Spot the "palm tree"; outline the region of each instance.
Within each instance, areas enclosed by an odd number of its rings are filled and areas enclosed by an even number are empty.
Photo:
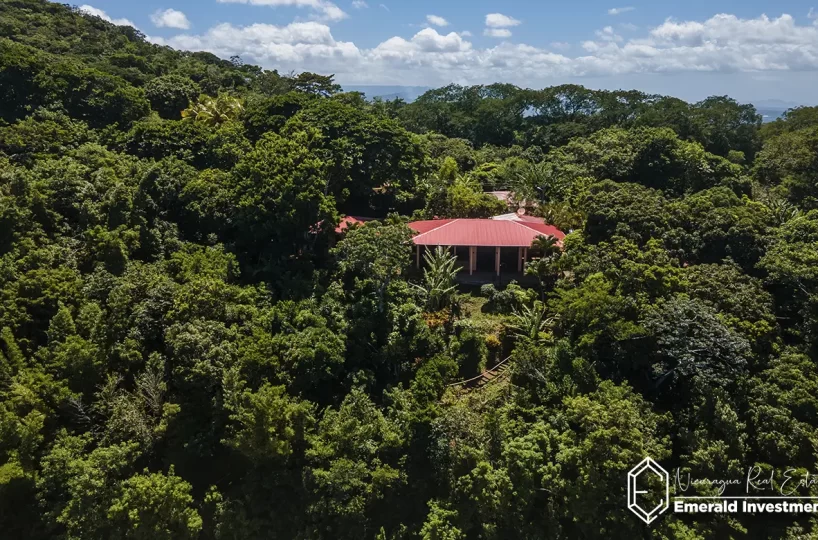
[[[563,231],[570,231],[578,228],[582,225],[584,217],[582,213],[574,209],[570,205],[563,203],[552,203],[541,206],[538,210],[538,215],[544,218],[546,222],[554,226]]]
[[[424,259],[425,265],[423,285],[413,285],[420,290],[426,301],[428,310],[438,311],[451,305],[456,287],[456,276],[459,271],[457,267],[457,258],[439,246],[432,252],[426,252]]]
[[[210,126],[217,126],[223,123],[238,119],[244,111],[243,105],[241,100],[226,94],[221,94],[216,98],[205,95],[201,95],[196,103],[192,105],[181,113],[183,119],[190,121],[202,122]]]
[[[555,169],[546,162],[539,163],[531,163],[521,168],[513,178],[510,186],[517,200],[537,201],[542,205],[552,201],[565,191],[565,180],[555,173]]]
[[[521,310],[515,310],[512,315],[513,321],[508,327],[513,330],[513,335],[518,339],[524,339],[536,344],[544,342],[543,333],[553,326],[556,317],[547,318],[544,306],[540,302],[536,302],[534,307],[523,306]]]
[[[544,257],[552,257],[561,253],[561,249],[558,243],[558,239],[553,236],[540,235],[533,240],[532,247],[542,253]]]
[[[778,198],[768,200],[767,205],[771,212],[775,221],[779,226],[802,215],[801,210],[784,199]]]
[[[532,242],[532,248],[541,253],[541,257],[535,258],[525,266],[525,274],[534,276],[539,280],[541,293],[541,299],[544,298],[546,288],[556,282],[558,276],[556,264],[562,252],[562,251],[555,236],[539,236]]]

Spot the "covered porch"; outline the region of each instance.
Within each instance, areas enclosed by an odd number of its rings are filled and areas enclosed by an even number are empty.
[[[525,264],[529,259],[529,247],[475,246],[447,246],[415,245],[414,249],[415,265],[417,269],[421,268],[426,252],[432,252],[438,247],[443,247],[457,258],[457,263],[460,269],[458,280],[464,283],[483,283],[505,281],[520,281],[524,279]]]
[[[447,219],[422,221],[409,223],[409,227],[417,233],[413,238],[415,263],[416,268],[420,269],[423,263],[425,253],[442,247],[448,250],[456,257],[461,270],[457,276],[462,283],[502,283],[514,280],[520,282],[526,281],[524,274],[525,264],[529,261],[534,240],[541,236],[553,236],[560,242],[565,235],[554,227],[538,221],[525,221],[481,219]]]

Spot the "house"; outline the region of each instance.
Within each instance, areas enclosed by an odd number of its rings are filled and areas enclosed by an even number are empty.
[[[447,219],[410,222],[408,226],[417,233],[413,238],[416,266],[420,268],[421,252],[439,246],[450,248],[470,275],[489,272],[499,277],[502,273],[521,273],[529,257],[529,249],[536,238],[540,236],[555,236],[560,246],[565,234],[554,226],[546,224],[543,219],[521,214],[506,214],[489,219]]]
[[[516,212],[500,215],[490,218],[494,220],[513,221],[517,222],[547,225],[543,218],[527,215],[524,209],[520,209]]]
[[[356,225],[361,225],[369,221],[372,221],[377,218],[355,216],[343,216],[341,220],[335,231],[336,234],[340,234],[344,232],[349,228]]]

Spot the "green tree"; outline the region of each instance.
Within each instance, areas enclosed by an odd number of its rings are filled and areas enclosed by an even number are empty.
[[[65,152],[75,149],[86,143],[96,142],[97,136],[83,121],[72,120],[66,113],[39,109],[31,115],[9,126],[0,128],[0,151],[4,152],[14,162],[31,165],[33,158],[58,157]]]
[[[745,269],[752,269],[761,257],[765,248],[767,231],[772,223],[771,214],[765,206],[746,198],[740,198],[732,191],[724,186],[702,191],[671,204],[669,208],[674,223],[680,225],[677,229],[665,235],[667,247],[678,249],[677,253],[688,263],[718,263],[729,257]]]
[[[717,317],[717,313],[698,302],[677,296],[646,315],[643,324],[655,342],[656,362],[653,367],[656,387],[665,384],[689,384],[692,378],[706,387],[725,387],[731,384],[739,374],[746,372],[748,360],[751,356],[749,342],[744,338],[722,324]]]
[[[182,111],[186,110],[194,99],[201,95],[201,88],[189,78],[178,75],[164,75],[151,80],[145,86],[145,92],[153,110],[158,112],[161,117],[167,119],[177,119],[181,118]]]
[[[63,534],[69,538],[104,538],[113,536],[117,530],[116,524],[111,521],[108,514],[111,504],[121,493],[121,483],[127,476],[128,470],[138,455],[135,443],[129,443],[107,447],[99,447],[87,452],[90,441],[88,436],[80,437],[70,436],[63,432],[47,455],[43,458],[42,472],[37,482],[40,501],[45,511],[45,517],[53,533]]]
[[[256,141],[267,132],[278,132],[283,128],[287,121],[303,109],[311,104],[313,97],[296,92],[289,92],[285,94],[253,99],[248,98],[243,117],[243,121],[249,137],[252,141]]]
[[[771,122],[764,124],[759,131],[759,136],[764,140],[783,134],[781,133],[796,131],[818,125],[818,107],[799,106],[786,111],[778,118]]]
[[[701,143],[708,151],[721,156],[727,156],[730,150],[742,152],[745,158],[752,161],[757,150],[757,133],[762,121],[761,115],[757,114],[755,107],[750,104],[741,104],[726,96],[712,96],[692,106],[692,119],[698,124],[701,134]]]
[[[439,245],[433,252],[427,251],[424,256],[425,267],[423,277],[423,282],[419,285],[415,285],[425,300],[427,308],[431,311],[437,311],[451,306],[456,288],[456,277],[459,270],[456,257],[450,254]]]
[[[120,494],[112,500],[107,516],[114,523],[111,538],[136,539],[196,539],[202,528],[202,519],[193,507],[190,484],[174,474],[172,466],[167,476],[161,473],[150,474],[146,469],[142,474],[134,475],[123,482]]]
[[[406,225],[382,225],[376,222],[370,222],[361,227],[349,231],[333,250],[340,274],[348,279],[359,281],[370,280],[375,284],[378,296],[378,305],[381,312],[384,308],[386,290],[392,281],[407,273],[411,260],[411,247],[409,243],[413,233]]]
[[[457,512],[446,508],[436,501],[429,501],[430,508],[428,517],[422,528],[420,533],[423,540],[464,540],[466,537],[462,531],[452,524],[457,518]]]
[[[818,127],[812,126],[795,131],[787,132],[767,139],[759,152],[753,168],[754,175],[758,181],[767,186],[775,187],[792,203],[807,210],[818,208],[818,189],[815,182],[818,165],[816,158],[818,151]]]
[[[390,502],[395,491],[407,481],[402,467],[402,457],[406,434],[401,424],[383,414],[360,389],[352,389],[339,409],[328,409],[321,420],[315,435],[311,437],[307,455],[310,465],[305,471],[305,481],[311,494],[311,501],[308,509],[310,534],[317,538],[349,538],[373,535],[383,525],[392,521],[386,509],[392,507]]]
[[[535,276],[539,282],[542,299],[544,299],[545,292],[554,286],[559,277],[558,262],[562,253],[561,248],[556,237],[550,236],[538,236],[534,241],[532,245],[532,251],[540,255],[535,257],[525,265],[525,274]]]
[[[643,525],[629,515],[627,509],[615,503],[625,495],[625,486],[621,480],[623,475],[647,455],[661,462],[670,455],[669,441],[664,434],[669,417],[651,411],[651,406],[629,388],[605,380],[594,393],[565,398],[565,418],[570,427],[561,433],[557,462],[562,464],[560,477],[574,479],[569,482],[560,482],[553,497],[565,515],[573,517],[586,516],[593,519],[571,519],[566,526],[565,534],[580,536],[613,533],[639,535]],[[601,506],[610,508],[600,515],[594,510]]]
[[[448,208],[442,217],[455,218],[486,218],[503,213],[507,209],[506,204],[490,194],[484,193],[480,184],[467,176],[459,176],[448,189],[446,195],[448,204]]]
[[[290,83],[294,89],[298,91],[323,97],[328,97],[341,91],[342,87],[333,81],[335,75],[325,76],[303,71],[296,76],[290,78]]]
[[[383,215],[406,206],[413,197],[417,179],[424,176],[427,171],[427,164],[420,139],[407,131],[396,121],[377,116],[366,110],[332,99],[316,100],[311,106],[303,108],[288,121],[280,133],[291,138],[296,132],[317,130],[323,136],[315,141],[323,153],[328,166],[327,193],[335,197],[340,210],[350,215],[371,215],[374,208]]]
[[[459,374],[464,379],[471,378],[481,373],[485,370],[488,356],[488,348],[486,342],[486,337],[483,333],[464,322],[458,322],[457,328],[457,334],[451,341],[450,346],[451,354],[460,366]]]
[[[226,406],[231,412],[230,418],[233,425],[230,438],[226,440],[227,444],[256,462],[263,463],[270,461],[286,462],[294,452],[303,451],[305,439],[312,429],[313,419],[312,407],[306,402],[300,403],[288,396],[283,386],[276,387],[266,384],[255,393],[241,387],[241,381],[236,379],[236,372],[227,374],[229,385],[226,391]]]
[[[611,238],[614,234],[624,236],[640,243],[646,242],[651,238],[661,238],[673,225],[667,206],[667,201],[659,192],[632,184],[626,184],[607,181],[592,186],[586,203],[587,215],[585,234],[590,243]]]
[[[767,273],[766,279],[775,298],[778,316],[783,317],[782,326],[807,342],[814,345],[816,337],[815,317],[816,301],[816,288],[818,284],[818,274],[816,274],[816,263],[818,256],[815,243],[818,238],[818,211],[813,210],[802,216],[789,221],[779,228],[774,235],[772,244],[757,265]]]
[[[533,307],[523,306],[520,311],[516,311],[512,314],[513,319],[509,327],[515,337],[519,340],[529,341],[536,344],[542,344],[548,341],[547,331],[554,324],[554,319],[547,317],[544,306],[540,303],[536,303]]]
[[[285,138],[275,134],[266,134],[255,146],[234,168],[226,194],[232,207],[233,219],[229,238],[241,246],[247,246],[247,253],[256,254],[257,260],[247,262],[259,264],[263,255],[272,258],[272,265],[297,254],[315,241],[317,234],[325,234],[322,224],[335,221],[334,199],[326,193],[327,175],[326,164],[315,149],[318,136],[315,132],[303,132]]]
[[[750,427],[759,435],[750,441],[767,463],[774,466],[801,467],[810,468],[816,460],[813,450],[817,436],[815,420],[818,411],[813,397],[817,378],[814,364],[804,355],[789,349],[773,360],[767,369],[751,380],[752,401],[754,405],[750,411]]]

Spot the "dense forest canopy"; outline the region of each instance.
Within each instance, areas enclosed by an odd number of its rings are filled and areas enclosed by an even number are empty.
[[[666,515],[648,528],[625,508],[625,474],[647,455],[696,478],[741,477],[748,466],[816,472],[818,443],[818,108],[797,108],[764,127],[754,107],[720,95],[695,103],[634,91],[600,91],[569,84],[534,91],[506,84],[435,89],[410,104],[343,92],[330,75],[279,73],[201,52],[182,52],[149,43],[140,32],[43,0],[3,0],[0,4],[0,537],[17,538],[500,540],[566,538],[811,538],[818,527],[812,515]],[[540,237],[525,271],[538,285],[457,289],[454,263],[444,250],[428,253],[425,272],[414,271],[408,219],[487,217],[508,211],[488,190],[509,190],[568,234],[562,247]],[[505,378],[468,392],[446,386],[478,375],[509,356]],[[378,218],[336,237],[335,229],[344,214]],[[818,497],[818,486],[808,485],[797,493]]]

